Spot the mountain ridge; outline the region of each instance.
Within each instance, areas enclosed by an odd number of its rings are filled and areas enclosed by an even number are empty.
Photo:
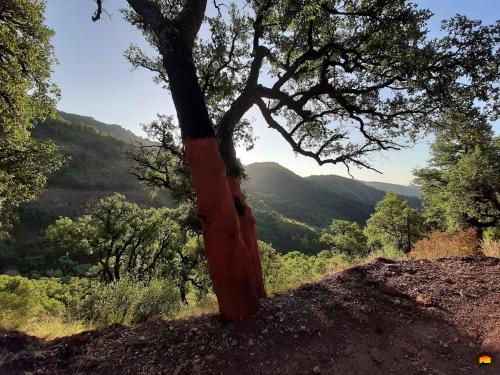
[[[417,185],[406,185],[377,181],[368,181],[351,178],[333,174],[314,174],[306,176],[301,176],[283,166],[277,162],[269,161],[265,161],[263,162],[253,162],[245,165],[245,167],[253,165],[264,165],[275,166],[283,168],[302,178],[313,180],[317,180],[325,178],[335,178],[339,180],[354,182],[367,186],[369,188],[384,192],[394,192],[407,197],[412,197],[421,198],[422,193]]]

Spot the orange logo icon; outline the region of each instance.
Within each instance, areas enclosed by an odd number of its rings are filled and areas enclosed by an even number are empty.
[[[479,356],[478,359],[480,365],[488,365],[492,363],[492,359],[491,356],[485,353]]]

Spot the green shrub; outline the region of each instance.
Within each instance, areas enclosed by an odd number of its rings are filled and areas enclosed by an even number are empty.
[[[58,300],[48,296],[43,286],[38,284],[36,281],[27,279],[20,276],[16,276],[0,275],[0,319],[3,325],[18,327],[25,323],[30,319],[48,315],[56,316],[61,315],[64,311],[64,304]]]
[[[102,284],[94,285],[91,292],[82,302],[78,307],[76,313],[80,319],[100,325],[108,325],[116,323],[123,324],[137,323],[159,314],[171,316],[179,309],[180,299],[177,289],[167,280],[155,280],[146,286],[140,283],[127,278],[123,278],[118,281],[106,285]]]
[[[396,249],[390,246],[386,246],[386,247],[374,251],[370,253],[364,261],[368,262],[380,257],[393,260],[400,260],[407,259],[408,255],[404,252]]]
[[[258,245],[260,251],[264,282],[266,290],[270,295],[289,290],[294,289],[305,283],[311,282],[334,270],[340,264],[345,261],[338,255],[332,256],[331,251],[325,251],[321,252],[321,256],[309,256],[296,251],[281,255],[269,245],[263,242],[259,241]]]
[[[177,288],[169,281],[165,279],[153,280],[147,287],[143,288],[136,305],[135,309],[133,322],[137,322],[144,321],[153,316],[160,315],[168,317],[173,317],[180,307],[180,297]]]
[[[491,227],[486,229],[483,233],[483,239],[485,240],[498,241],[496,242],[500,241],[500,227],[498,226],[496,227]]]

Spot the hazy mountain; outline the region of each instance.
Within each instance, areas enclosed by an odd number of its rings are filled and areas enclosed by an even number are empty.
[[[384,197],[385,192],[368,186],[356,180],[335,175],[311,175],[313,176],[306,177],[306,179],[325,189],[349,199],[364,202],[372,206],[378,201]]]
[[[395,192],[405,197],[409,202],[412,207],[420,207],[420,201],[415,194],[406,194],[408,189],[408,192],[417,193],[411,190],[411,187],[393,184],[375,183],[373,184],[388,185],[387,189],[378,188],[370,186],[366,182],[334,175],[314,175],[305,178],[308,180],[315,183],[323,188],[352,200],[364,202],[372,207],[375,207],[376,203],[384,197],[386,193],[390,191]],[[399,192],[395,191],[399,188]]]
[[[340,194],[333,189],[327,189],[308,179],[299,176],[287,169],[276,163],[267,162],[263,163],[254,163],[246,166],[246,172],[249,180],[245,182],[244,187],[250,194],[264,201],[274,210],[288,217],[313,226],[325,227],[335,218],[356,221],[363,224],[370,215],[373,209],[372,201],[366,201]]]
[[[400,195],[405,195],[407,196],[420,198],[422,196],[422,192],[417,186],[411,185],[408,186],[388,183],[378,182],[360,181],[361,183],[374,188],[387,192],[392,192],[396,193]]]

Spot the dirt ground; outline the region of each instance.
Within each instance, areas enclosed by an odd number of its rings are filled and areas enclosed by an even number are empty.
[[[157,319],[132,327],[114,326],[52,341],[43,341],[13,332],[0,332],[0,374],[229,374],[339,374],[343,375],[414,374],[500,374],[500,364],[480,367],[477,360],[480,353],[486,350],[496,361],[500,361],[500,266],[498,258],[470,257],[425,261],[412,260],[396,262],[380,259],[368,264],[352,268],[296,290],[263,301],[261,311],[254,318],[235,323],[222,322],[217,316],[205,316],[174,321]]]

